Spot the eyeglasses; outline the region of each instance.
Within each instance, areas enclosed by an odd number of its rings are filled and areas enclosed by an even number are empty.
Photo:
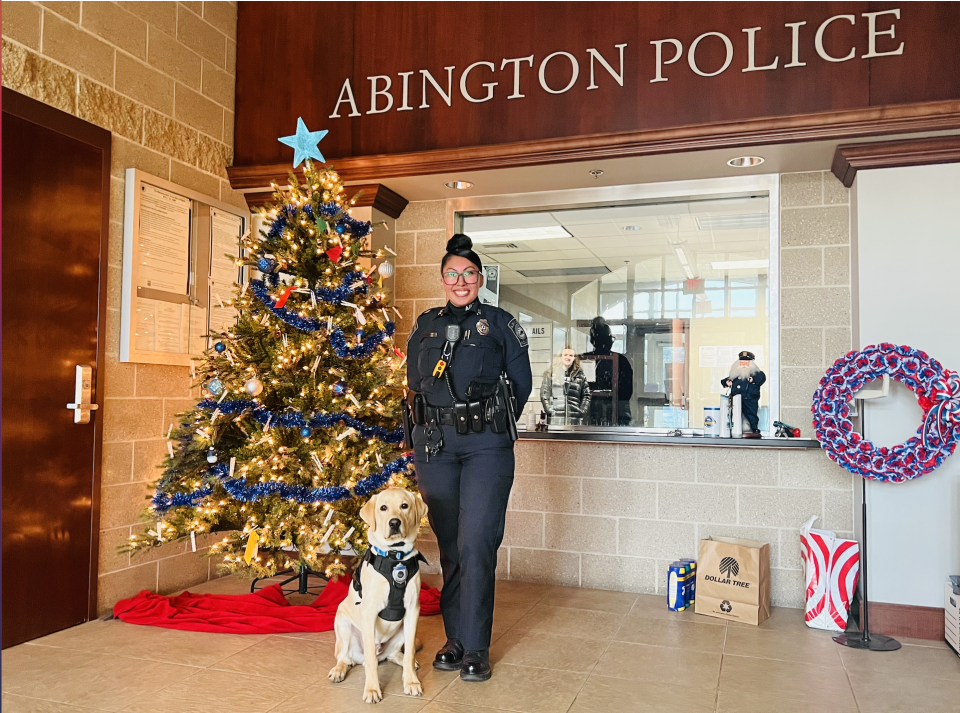
[[[442,279],[444,284],[450,286],[456,285],[461,276],[465,284],[470,285],[477,283],[479,276],[479,271],[472,269],[468,269],[460,273],[453,270],[442,271]]]

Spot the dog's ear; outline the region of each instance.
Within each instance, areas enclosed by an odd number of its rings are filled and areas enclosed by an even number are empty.
[[[427,516],[428,508],[421,496],[414,496],[414,509],[417,519],[418,525],[422,520],[423,518]]]
[[[376,506],[378,497],[373,494],[361,509],[360,512],[360,516],[364,523],[366,523],[368,527],[368,533],[375,532],[376,526]]]

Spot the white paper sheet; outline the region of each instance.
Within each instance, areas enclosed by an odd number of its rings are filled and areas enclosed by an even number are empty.
[[[211,239],[210,290],[209,297],[210,313],[209,330],[214,331],[224,331],[235,324],[238,312],[235,308],[224,303],[231,298],[238,283],[239,271],[234,259],[240,255],[239,243],[243,222],[239,216],[211,209]]]
[[[146,288],[183,295],[188,293],[189,267],[190,215],[191,203],[189,199],[144,183],[141,187],[140,215],[138,287]]]
[[[135,342],[137,350],[144,351],[175,353],[187,353],[189,333],[189,306],[185,304],[177,304],[139,297],[136,301],[136,323]]]

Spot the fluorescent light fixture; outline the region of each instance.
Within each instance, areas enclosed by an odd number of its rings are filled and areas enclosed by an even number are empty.
[[[510,242],[515,240],[526,241],[546,239],[567,238],[574,237],[563,226],[557,225],[550,226],[516,228],[480,231],[471,231],[467,233],[475,244]]]
[[[769,267],[769,259],[759,259],[757,260],[721,261],[711,263],[712,269],[717,270],[744,269],[760,269]]]
[[[462,190],[473,188],[475,184],[471,182],[467,181],[451,181],[449,182],[445,182],[444,186],[451,189]]]
[[[622,228],[626,231],[638,231],[642,228],[641,227],[636,225],[627,225]]]
[[[594,267],[575,267],[561,268],[539,269],[518,269],[517,272],[522,275],[529,278],[561,277],[574,276],[587,277],[607,274],[611,272],[609,268],[605,266],[596,266]]]
[[[739,168],[752,167],[760,165],[766,160],[762,157],[756,156],[744,156],[733,158],[727,161],[727,165]]]
[[[695,279],[696,276],[691,267],[683,248],[678,246],[674,246],[673,249],[682,268],[688,279]]]

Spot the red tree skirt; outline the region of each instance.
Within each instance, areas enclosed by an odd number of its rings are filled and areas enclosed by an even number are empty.
[[[312,605],[291,605],[285,598],[279,585],[272,585],[254,593],[241,595],[195,594],[187,592],[171,597],[155,594],[145,590],[132,598],[119,601],[114,607],[114,616],[128,623],[192,631],[241,634],[272,634],[332,631],[337,607],[348,594],[351,579],[330,580]],[[421,615],[430,616],[440,613],[440,593],[438,589],[423,584],[420,591]]]

